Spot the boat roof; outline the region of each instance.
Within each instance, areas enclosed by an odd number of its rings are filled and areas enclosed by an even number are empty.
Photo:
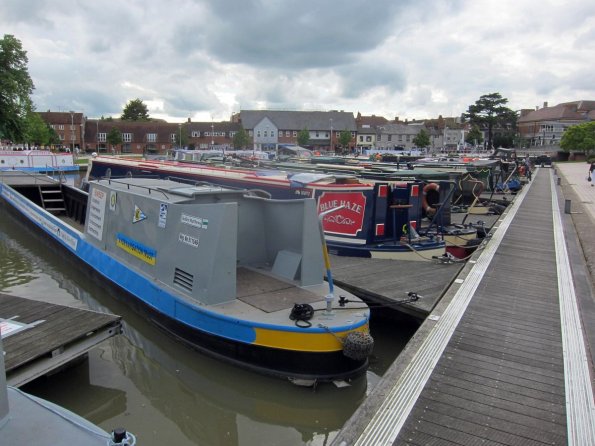
[[[201,183],[189,184],[165,179],[153,178],[120,178],[118,179],[101,179],[90,182],[90,184],[101,184],[113,190],[125,191],[137,195],[149,196],[153,195],[159,197],[160,200],[171,202],[185,201],[189,198],[195,198],[202,195],[222,194],[233,195],[242,195],[249,191],[245,189],[236,189],[228,188],[208,183]]]

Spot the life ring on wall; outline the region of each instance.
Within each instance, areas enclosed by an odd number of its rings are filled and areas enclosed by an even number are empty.
[[[429,183],[424,186],[423,190],[422,201],[422,207],[423,209],[426,213],[426,215],[430,215],[436,212],[437,211],[428,204],[427,195],[428,192],[433,191],[439,192],[439,188],[440,186],[436,183]]]

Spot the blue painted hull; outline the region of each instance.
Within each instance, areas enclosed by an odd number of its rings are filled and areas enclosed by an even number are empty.
[[[85,267],[98,275],[101,281],[125,292],[127,303],[144,312],[157,324],[185,343],[207,354],[257,372],[277,377],[302,379],[329,380],[355,378],[366,371],[368,360],[353,360],[345,356],[342,351],[323,352],[307,351],[294,351],[260,346],[253,344],[259,329],[277,331],[281,333],[307,333],[315,336],[328,334],[328,328],[311,327],[306,329],[293,326],[278,326],[248,321],[216,312],[203,305],[195,305],[160,286],[154,281],[100,250],[87,241],[85,235],[46,211],[7,185],[0,182],[0,197],[18,217],[23,218],[50,239],[79,260],[78,264]],[[332,327],[334,333],[364,329],[368,324],[368,319],[364,317],[347,326]]]

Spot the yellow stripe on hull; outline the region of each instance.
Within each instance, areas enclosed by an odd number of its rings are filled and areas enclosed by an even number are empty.
[[[253,344],[265,347],[287,350],[310,352],[328,352],[339,351],[343,349],[343,345],[337,337],[342,339],[346,337],[350,332],[355,331],[369,332],[369,328],[368,323],[353,330],[348,330],[331,334],[327,332],[321,333],[313,333],[290,331],[272,330],[259,328],[255,328],[256,338]]]

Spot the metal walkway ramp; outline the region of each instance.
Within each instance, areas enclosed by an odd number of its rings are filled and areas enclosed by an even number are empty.
[[[525,187],[502,219],[488,246],[474,264],[465,268],[446,304],[437,307],[422,328],[426,331],[417,349],[408,356],[391,383],[384,383],[376,397],[369,398],[334,441],[334,445],[552,445],[595,445],[595,410],[589,366],[564,234],[553,173],[550,169],[540,169],[533,182]]]

